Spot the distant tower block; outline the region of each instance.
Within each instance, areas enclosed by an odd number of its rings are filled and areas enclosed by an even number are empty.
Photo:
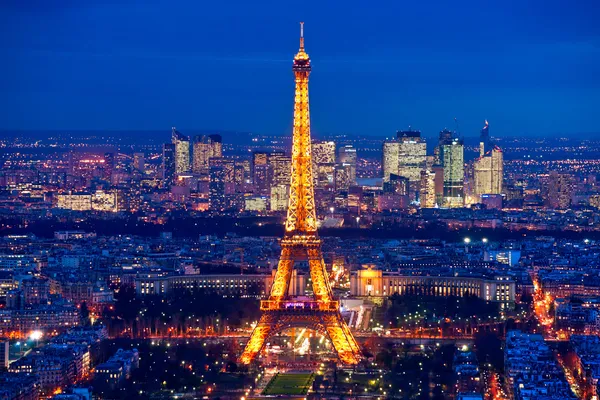
[[[303,24],[301,23],[300,49],[294,58],[293,69],[296,83],[295,96],[291,178],[288,210],[284,237],[281,242],[282,252],[268,300],[261,301],[262,315],[250,338],[240,359],[240,363],[249,364],[254,360],[263,348],[268,338],[286,329],[299,327],[313,329],[329,337],[341,361],[346,364],[357,364],[360,359],[360,348],[340,313],[338,301],[334,300],[324,262],[321,247],[321,241],[318,236],[313,184],[308,91],[308,77],[311,70],[310,59],[304,49]],[[292,299],[287,295],[295,261],[308,261],[314,296],[314,301],[298,301]]]

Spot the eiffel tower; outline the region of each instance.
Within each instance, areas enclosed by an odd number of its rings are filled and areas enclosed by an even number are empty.
[[[295,99],[290,194],[284,237],[281,242],[281,255],[268,300],[262,300],[260,306],[262,315],[251,336],[239,361],[244,364],[250,364],[262,350],[268,338],[286,329],[298,327],[309,328],[328,336],[342,364],[356,364],[360,359],[360,349],[349,328],[340,314],[338,301],[334,300],[323,259],[320,238],[318,237],[312,171],[308,86],[308,79],[311,69],[310,59],[304,48],[303,23],[301,23],[300,46],[298,53],[294,56],[293,69],[295,77]],[[298,261],[308,261],[314,296],[313,301],[300,301],[290,298],[288,294],[294,263]]]

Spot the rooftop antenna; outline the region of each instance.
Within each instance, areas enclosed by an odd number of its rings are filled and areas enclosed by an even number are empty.
[[[455,124],[456,128],[456,136],[459,137],[461,135],[458,121],[456,117],[454,117]]]

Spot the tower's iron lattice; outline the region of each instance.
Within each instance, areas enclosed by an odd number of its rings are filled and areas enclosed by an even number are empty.
[[[291,179],[289,202],[284,237],[281,242],[282,252],[268,300],[261,301],[262,315],[251,336],[240,358],[240,362],[247,364],[252,362],[261,351],[269,337],[278,333],[287,328],[302,327],[313,329],[328,336],[341,361],[346,364],[356,364],[360,359],[360,349],[349,328],[340,314],[338,301],[334,300],[323,259],[320,240],[317,233],[317,226],[312,171],[308,84],[308,79],[311,69],[310,59],[304,48],[303,26],[301,22],[300,48],[294,58],[293,67],[295,78],[295,95]],[[299,301],[289,298],[288,293],[295,261],[308,261],[314,296],[314,301]]]

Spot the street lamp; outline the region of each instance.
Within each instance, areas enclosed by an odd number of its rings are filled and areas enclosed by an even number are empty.
[[[482,241],[485,245],[486,244],[488,243],[488,239],[487,238],[483,238]]]
[[[468,245],[469,243],[470,245],[471,239],[469,237],[465,237],[464,239],[464,243]]]

